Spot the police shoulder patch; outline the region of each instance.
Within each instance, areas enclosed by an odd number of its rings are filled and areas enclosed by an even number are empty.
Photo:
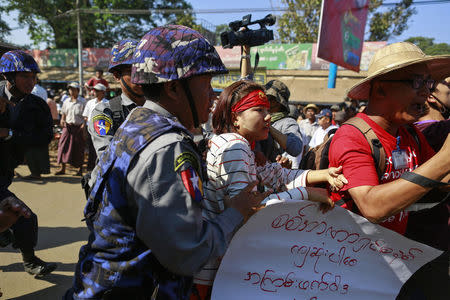
[[[107,135],[110,130],[112,126],[112,119],[108,116],[103,114],[99,114],[99,115],[94,116],[92,120],[95,132],[99,135],[102,136]]]
[[[184,170],[180,172],[183,184],[195,202],[201,202],[203,198],[203,186],[202,181],[200,177],[192,166],[189,166]]]
[[[198,171],[198,168],[199,164],[197,156],[191,152],[183,152],[175,159],[174,164],[174,168],[175,172],[179,170],[185,163],[188,163]]]

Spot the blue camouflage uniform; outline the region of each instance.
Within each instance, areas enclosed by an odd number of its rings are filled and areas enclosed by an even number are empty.
[[[93,230],[90,243],[82,248],[76,274],[74,299],[99,299],[103,293],[113,290],[142,290],[151,295],[159,284],[157,299],[187,299],[192,280],[191,275],[202,266],[210,256],[222,256],[236,228],[242,221],[242,215],[231,207],[212,221],[203,221],[201,214],[202,185],[203,173],[201,159],[192,140],[192,135],[166,111],[155,103],[148,102],[141,108],[136,108],[117,132],[109,148],[99,164],[100,171],[98,175],[85,211],[87,218],[91,219]]]
[[[122,90],[122,94],[113,98],[106,102],[99,102],[94,108],[91,114],[92,118],[88,123],[88,131],[91,137],[98,158],[100,158],[103,152],[110,143],[115,133],[132,109],[138,106]],[[121,72],[121,67],[131,67],[133,61],[133,55],[137,45],[138,41],[130,39],[124,39],[115,44],[112,48],[108,70],[111,74],[115,71]],[[120,75],[122,85],[132,96],[139,97],[143,97],[143,95],[139,95],[132,91],[128,85]]]
[[[204,168],[201,156],[188,130],[170,113],[156,102],[148,101],[143,106],[134,109],[117,131],[93,173],[95,178],[85,211],[88,227],[91,232],[88,244],[81,248],[73,288],[66,293],[65,299],[178,299],[188,299],[192,284],[192,277],[210,258],[223,256],[234,233],[242,223],[243,217],[235,208],[229,208],[212,220],[203,220],[202,212]],[[183,81],[195,75],[227,73],[227,71],[214,48],[207,40],[196,31],[181,25],[167,25],[150,30],[142,39],[135,50],[131,77],[134,84],[149,85],[177,80]],[[190,91],[187,95],[193,119],[197,118]]]

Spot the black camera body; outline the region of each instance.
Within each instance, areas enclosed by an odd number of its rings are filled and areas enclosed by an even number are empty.
[[[229,23],[229,27],[233,30],[221,33],[221,41],[223,48],[231,48],[235,46],[257,46],[262,45],[271,40],[273,40],[273,31],[266,28],[266,26],[270,26],[275,24],[275,17],[270,14],[263,18],[252,22],[251,19],[251,14],[245,16],[240,20]],[[259,24],[261,28],[254,30],[249,29],[248,25]],[[245,30],[238,30],[241,28],[245,28]]]

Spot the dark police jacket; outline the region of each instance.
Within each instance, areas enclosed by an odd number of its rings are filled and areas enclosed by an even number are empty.
[[[49,108],[46,102],[34,95],[30,94],[20,99],[10,99],[15,105],[8,105],[4,113],[0,113],[0,128],[9,128],[13,133],[12,137],[6,140],[0,137],[0,200],[12,194],[8,189],[13,177],[14,170],[19,164],[23,162],[25,150],[31,146],[48,145],[53,136],[53,122]],[[6,84],[5,80],[0,83],[0,97],[8,99],[5,92]]]

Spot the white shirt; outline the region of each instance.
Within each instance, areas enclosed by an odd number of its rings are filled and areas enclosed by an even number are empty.
[[[94,109],[97,103],[98,103],[96,98],[91,100],[88,100],[86,104],[83,113],[82,112],[83,117],[87,118],[87,121],[90,122],[91,120],[91,116],[92,112]],[[108,100],[104,98],[104,99],[100,100],[103,102]]]
[[[33,89],[31,93],[39,97],[45,101],[47,101],[48,96],[47,92],[44,88],[37,84],[36,84]]]
[[[82,114],[84,109],[84,103],[82,100],[83,98],[79,96],[76,101],[65,101],[61,109],[61,114],[65,114],[65,122],[68,124],[80,125],[84,123],[84,119]]]
[[[332,125],[329,126],[329,127],[324,130],[322,127],[319,127],[315,132],[311,139],[310,144],[309,142],[309,147],[313,148],[323,143],[324,139],[324,138],[328,132],[332,129],[338,128],[338,126]]]
[[[298,200],[309,199],[305,188],[299,188],[306,185],[306,177],[309,171],[285,169],[278,163],[269,163],[260,167],[255,165],[255,157],[250,145],[246,139],[238,134],[234,133],[226,133],[212,137],[210,149],[207,154],[207,170],[208,180],[204,187],[203,214],[206,219],[212,219],[225,210],[225,198],[230,198],[236,195],[247,186],[249,182],[255,181],[258,177],[264,185],[275,190],[284,186],[290,190],[283,192],[275,193],[266,198],[267,200],[276,199],[294,199]],[[194,282],[208,285],[212,285],[216,273],[220,262],[217,258],[209,261],[200,272],[194,276]]]

